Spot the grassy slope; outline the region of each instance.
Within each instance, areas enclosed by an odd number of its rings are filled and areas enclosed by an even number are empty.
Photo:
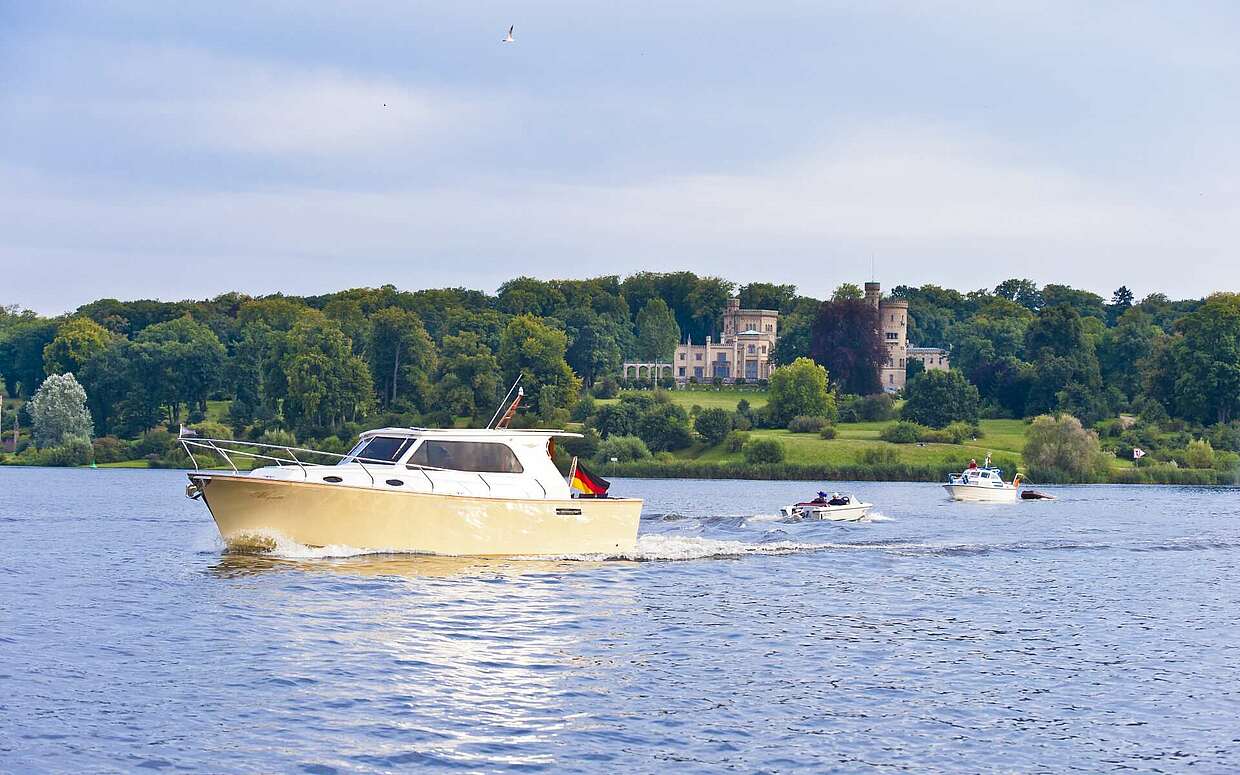
[[[823,440],[815,434],[794,434],[784,430],[750,430],[750,438],[772,438],[782,442],[786,452],[786,462],[797,464],[854,464],[863,449],[885,447],[896,450],[902,463],[916,464],[952,462],[971,457],[982,460],[988,451],[998,456],[1020,457],[1024,439],[1024,422],[1017,420],[983,420],[982,425],[984,437],[975,442],[960,445],[938,444],[915,445],[911,444],[897,445],[879,440],[880,430],[891,422],[849,423],[837,425],[838,437],[832,440]],[[698,446],[682,452],[679,456],[704,462],[739,462],[743,459],[740,453],[729,453],[720,445],[709,448]]]

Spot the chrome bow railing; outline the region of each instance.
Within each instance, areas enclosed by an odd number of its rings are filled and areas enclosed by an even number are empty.
[[[332,465],[346,459],[351,463],[357,463],[369,478],[372,486],[376,484],[374,472],[366,465],[391,467],[394,461],[388,460],[367,458],[306,448],[241,440],[220,439],[184,435],[177,437],[192,462],[196,471],[203,470],[193,450],[212,453],[223,460],[234,473],[242,472],[234,458],[244,461],[265,461],[281,467],[288,466],[297,466],[308,480],[310,475],[307,466]],[[408,463],[404,469],[418,471],[425,477],[432,493],[437,488],[429,472],[449,470],[430,466]],[[320,456],[331,459],[332,463],[317,463],[303,457]],[[490,491],[492,486],[479,472],[478,476]],[[246,448],[271,451],[252,451]]]

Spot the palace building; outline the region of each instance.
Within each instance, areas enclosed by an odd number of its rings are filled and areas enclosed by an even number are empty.
[[[730,298],[722,315],[720,339],[715,342],[711,336],[696,344],[688,339],[677,347],[671,364],[625,362],[622,373],[627,378],[659,378],[671,376],[679,383],[695,382],[704,383],[718,379],[729,384],[740,380],[751,382],[768,379],[775,366],[772,357],[779,331],[778,310],[742,309],[738,298]],[[896,393],[905,387],[907,363],[911,360],[919,360],[927,370],[949,370],[950,364],[948,352],[940,348],[910,346],[908,339],[908,301],[900,299],[883,298],[879,282],[867,282],[864,286],[865,300],[878,310],[880,321],[880,332],[887,347],[888,357],[878,370],[883,392]]]
[[[709,337],[700,345],[688,340],[676,348],[673,361],[674,377],[678,382],[687,382],[693,379],[699,382],[709,382],[719,377],[723,382],[734,382],[740,379],[750,382],[769,378],[773,365],[771,357],[778,334],[778,310],[742,309],[738,298],[730,298],[722,316],[722,332],[718,342]]]

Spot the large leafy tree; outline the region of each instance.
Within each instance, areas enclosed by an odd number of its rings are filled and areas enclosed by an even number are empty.
[[[498,359],[504,374],[506,384],[511,384],[520,374],[529,405],[544,415],[556,409],[566,408],[577,397],[581,387],[580,381],[566,361],[567,337],[562,331],[554,330],[533,315],[520,315],[510,321],[501,337]]]
[[[57,446],[72,438],[90,439],[92,432],[92,424],[90,414],[86,407],[86,392],[71,372],[51,376],[46,379],[31,400],[27,409],[32,422],[32,431],[36,445],[40,447]]]
[[[371,317],[367,352],[373,382],[377,388],[380,404],[388,408],[402,398],[419,411],[429,410],[430,380],[434,373],[438,357],[435,347],[417,314],[395,307],[381,310]]]
[[[1035,364],[1035,375],[1031,386],[1026,411],[1031,414],[1065,407],[1065,397],[1074,397],[1072,408],[1090,422],[1100,419],[1110,410],[1103,396],[1101,376],[1094,344],[1086,334],[1086,328],[1075,308],[1066,304],[1044,308],[1026,329],[1025,343],[1027,358]],[[1089,398],[1088,406],[1080,406],[1080,398]]]
[[[933,427],[943,427],[954,421],[976,421],[979,416],[979,394],[977,388],[968,382],[958,370],[943,371],[933,370],[923,372],[911,380],[905,388],[906,402],[901,411],[901,418]]]
[[[823,417],[833,421],[837,413],[834,398],[828,389],[828,370],[808,358],[799,358],[791,364],[776,368],[770,376],[768,407],[772,420],[781,426],[798,416]]]
[[[55,338],[57,327],[53,321],[40,318],[31,313],[11,316],[0,330],[0,369],[6,378],[9,395],[31,396],[45,377],[43,351]]]
[[[887,348],[881,337],[878,311],[864,300],[847,299],[821,303],[813,326],[811,352],[815,361],[825,366],[842,392],[865,395],[881,392],[879,370],[888,358]]]
[[[161,403],[167,406],[172,422],[180,422],[180,406],[187,405],[201,414],[206,413],[208,397],[223,383],[226,353],[222,344],[211,329],[187,316],[176,319],[148,326],[134,339],[137,344],[146,345],[146,354],[154,361],[151,365],[159,376],[156,391]]]
[[[351,343],[336,324],[320,314],[303,316],[290,330],[283,356],[282,370],[286,378],[287,392],[282,405],[286,420],[302,433],[338,430],[343,423],[353,421],[373,407],[373,384],[366,362],[352,353]]]
[[[637,315],[636,324],[636,337],[634,342],[635,354],[638,359],[654,362],[670,362],[680,337],[680,330],[667,304],[659,297],[648,302]]]
[[[799,297],[792,302],[789,311],[783,314],[779,322],[779,335],[771,355],[773,361],[777,364],[789,364],[801,357],[810,357],[812,348],[812,332],[821,302],[815,298]]]
[[[1177,325],[1180,335],[1174,345],[1174,360],[1179,373],[1175,379],[1176,407],[1185,415],[1204,422],[1228,422],[1240,413],[1240,294],[1220,293],[1209,297],[1201,308],[1182,319]]]
[[[115,335],[88,317],[76,317],[68,320],[60,327],[55,338],[43,349],[44,369],[47,374],[56,374],[79,371],[83,365],[94,355],[107,348]]]
[[[1084,428],[1080,420],[1068,414],[1061,414],[1057,416],[1043,415],[1035,418],[1026,432],[1023,456],[1032,476],[1036,479],[1055,481],[1090,481],[1105,467],[1096,433]]]
[[[797,297],[796,292],[796,286],[788,284],[781,285],[759,282],[755,282],[741,287],[738,292],[740,307],[748,309],[765,309],[778,310],[783,313],[790,311]]]
[[[498,361],[476,333],[466,331],[456,335],[444,336],[440,359],[439,373],[434,390],[434,405],[436,409],[449,412],[453,415],[477,418],[493,410],[501,397],[501,375]]]
[[[1042,292],[1034,282],[1028,279],[1020,279],[1014,278],[1003,281],[995,287],[994,292],[995,296],[1012,302],[1035,312],[1041,309],[1046,302]]]
[[[1155,342],[1165,335],[1148,314],[1139,308],[1133,308],[1120,315],[1115,326],[1107,331],[1099,346],[1099,361],[1104,384],[1115,387],[1122,391],[1128,399],[1135,399],[1141,389],[1141,370],[1139,364],[1152,353]]]
[[[570,342],[566,354],[566,360],[587,386],[592,386],[596,378],[617,372],[622,361],[621,342],[624,338],[623,325],[615,317],[599,314],[587,307],[571,310],[565,318],[565,329]]]

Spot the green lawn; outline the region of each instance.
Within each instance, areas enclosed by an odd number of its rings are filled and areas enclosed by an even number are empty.
[[[718,389],[708,386],[699,386],[690,388],[670,390],[666,391],[673,403],[683,406],[688,411],[694,404],[704,408],[722,408],[734,411],[738,402],[742,399],[747,400],[752,408],[764,406],[768,400],[768,392],[759,388],[748,389],[724,388]],[[606,404],[619,402],[618,399],[601,399],[597,403]]]
[[[224,422],[230,407],[231,401],[227,400],[209,400],[207,403],[207,419],[214,422]]]
[[[844,423],[837,426],[838,437],[828,441],[815,434],[795,434],[785,430],[754,430],[749,432],[751,439],[771,438],[779,441],[785,448],[786,462],[800,464],[855,464],[864,449],[889,447],[897,452],[900,462],[910,464],[925,464],[962,461],[972,457],[981,461],[989,451],[997,457],[1005,456],[1020,457],[1025,425],[1021,420],[982,420],[981,424],[984,436],[976,441],[960,445],[942,444],[892,444],[878,439],[881,429],[893,422]],[[678,453],[678,457],[705,462],[722,463],[743,461],[741,453],[728,453],[722,444],[710,448],[699,445]]]

